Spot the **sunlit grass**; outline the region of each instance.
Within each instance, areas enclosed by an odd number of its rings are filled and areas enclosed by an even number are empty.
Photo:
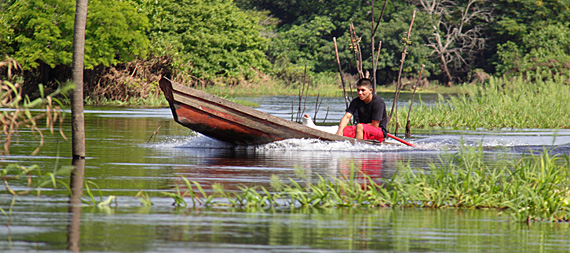
[[[349,176],[338,178],[320,178],[315,182],[303,184],[291,179],[284,181],[276,176],[272,177],[271,191],[260,186],[241,187],[239,192],[227,192],[219,185],[215,185],[213,195],[207,195],[202,191],[205,205],[227,205],[240,208],[308,207],[331,208],[349,207],[368,208],[390,207],[397,208],[444,208],[495,209],[511,216],[518,221],[570,221],[570,159],[568,155],[562,156],[557,155],[553,156],[546,152],[539,155],[527,155],[516,161],[499,161],[490,165],[483,162],[483,149],[465,148],[448,161],[439,166],[433,165],[427,171],[414,169],[408,165],[402,166],[392,178],[383,182],[378,182],[365,175],[359,175],[358,169],[353,166]],[[228,200],[218,204],[215,200],[219,198]],[[201,201],[194,202],[197,196],[192,194],[194,204]],[[177,197],[189,195],[179,193]],[[198,182],[191,182],[197,186]]]
[[[469,85],[464,87],[466,92],[451,97],[445,102],[442,96],[435,106],[421,104],[413,107],[410,117],[412,128],[439,127],[461,129],[472,129],[481,128],[490,129],[513,128],[570,128],[570,111],[568,107],[570,99],[570,88],[564,76],[556,76],[554,79],[529,83],[521,79],[492,78],[489,82],[482,86]],[[408,112],[408,108],[399,110],[398,117],[398,122],[405,122]]]

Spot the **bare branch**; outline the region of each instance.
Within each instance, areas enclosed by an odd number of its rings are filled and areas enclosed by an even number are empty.
[[[482,31],[483,27],[483,22],[489,22],[492,13],[490,7],[487,6],[488,0],[470,0],[466,3],[462,4],[457,1],[451,0],[412,0],[413,3],[427,13],[434,29],[433,37],[428,39],[427,46],[433,49],[430,55],[438,57],[441,63],[445,73],[451,83],[452,77],[451,72],[457,73],[469,71],[472,63],[479,51],[485,48],[487,39]]]

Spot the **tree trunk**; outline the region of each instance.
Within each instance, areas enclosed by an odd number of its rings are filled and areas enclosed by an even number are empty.
[[[443,54],[440,54],[440,58],[442,65],[443,68],[447,78],[447,81],[446,86],[450,87],[451,85],[452,77],[449,70]]]
[[[84,62],[85,40],[85,35],[88,0],[77,0],[76,5],[73,47],[73,58],[72,67],[73,75],[72,80],[76,86],[73,92],[71,100],[72,104],[72,155],[74,159],[83,159],[86,155],[85,140],[84,117],[83,82]]]

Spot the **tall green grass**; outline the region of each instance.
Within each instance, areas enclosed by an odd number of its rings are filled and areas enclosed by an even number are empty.
[[[421,103],[413,108],[410,117],[412,127],[420,128],[431,127],[439,127],[461,129],[467,129],[484,128],[489,129],[512,128],[570,128],[570,111],[568,107],[570,99],[570,87],[566,76],[557,76],[548,80],[539,79],[532,83],[527,82],[522,78],[492,78],[483,85],[471,85],[465,86],[465,92],[444,102],[442,96],[436,105],[426,105]],[[401,109],[398,114],[398,121],[404,123],[409,109]]]

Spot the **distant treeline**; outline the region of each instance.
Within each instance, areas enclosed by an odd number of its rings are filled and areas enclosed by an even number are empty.
[[[469,82],[487,75],[503,76],[507,75],[520,76],[530,72],[548,77],[558,74],[570,75],[570,1],[502,0],[422,0],[388,1],[384,10],[385,1],[309,0],[284,1],[258,0],[90,0],[89,4],[86,38],[86,84],[104,91],[100,86],[111,85],[108,74],[122,71],[130,75],[139,75],[140,68],[146,66],[146,74],[167,75],[202,84],[222,79],[229,84],[245,81],[267,74],[279,79],[295,82],[302,76],[305,68],[311,73],[337,73],[333,39],[337,38],[342,69],[347,73],[356,73],[356,63],[351,47],[349,28],[352,22],[361,47],[364,69],[372,70],[370,35],[383,10],[383,15],[374,37],[376,50],[382,42],[377,72],[378,82],[388,84],[397,77],[406,35],[414,10],[416,14],[403,71],[405,76],[415,77],[421,66],[426,65],[422,76],[442,84]],[[8,64],[0,65],[0,74],[4,80],[8,73],[8,66],[22,78],[26,86],[35,87],[38,83],[51,84],[67,80],[70,76],[75,0],[2,0],[0,4],[0,59],[4,62],[18,62],[21,68]]]

